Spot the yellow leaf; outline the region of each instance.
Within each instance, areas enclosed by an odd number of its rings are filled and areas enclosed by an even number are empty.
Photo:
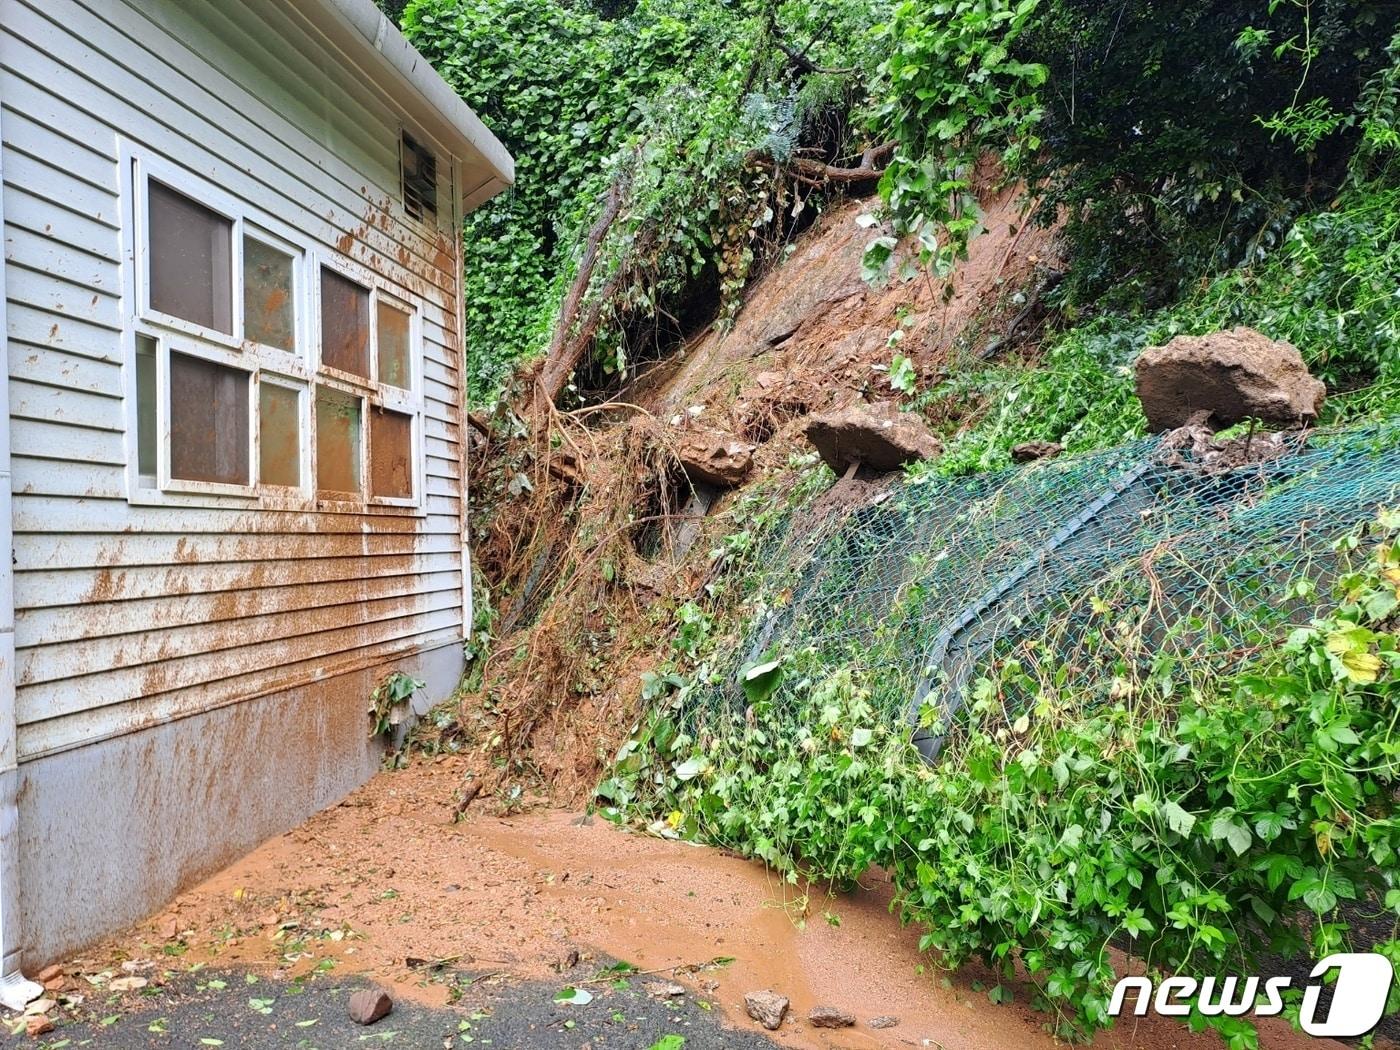
[[[678,810],[674,810],[667,816],[667,824],[673,829],[677,829],[684,819],[683,813]]]
[[[1369,652],[1348,651],[1340,655],[1340,662],[1345,670],[1347,676],[1350,680],[1359,684],[1368,684],[1373,683],[1377,680],[1381,666],[1381,661],[1377,656]]]

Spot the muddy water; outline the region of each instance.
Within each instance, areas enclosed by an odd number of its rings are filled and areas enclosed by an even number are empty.
[[[120,958],[161,958],[174,941],[187,946],[179,964],[210,962],[280,969],[295,974],[332,964],[337,972],[364,972],[432,1005],[446,1001],[447,988],[406,965],[406,959],[447,959],[496,981],[548,977],[571,949],[596,953],[662,972],[732,956],[731,964],[678,974],[698,997],[714,1002],[733,1025],[752,1027],[742,1008],[743,993],[769,987],[792,999],[791,1019],[773,1038],[789,1047],[942,1047],[948,1050],[1054,1047],[1042,1016],[1027,1007],[1025,989],[1016,989],[1016,1001],[998,1007],[988,1000],[974,971],[944,979],[917,950],[918,932],[902,928],[889,911],[892,887],[876,872],[853,894],[831,896],[787,884],[761,866],[711,849],[621,832],[600,820],[579,824],[578,814],[548,809],[502,818],[477,809],[463,823],[452,822],[452,793],[463,771],[454,759],[381,776],[341,804],[268,844],[180,898],[171,908],[99,951],[87,965],[111,965]],[[1177,1023],[1148,1019],[1097,1038],[1100,1047],[1218,1048],[1215,1037],[1192,1035]],[[804,1018],[818,1004],[838,1006],[859,1018],[855,1029],[814,1030]],[[1278,1049],[1331,1047],[1274,1024],[1262,1033],[1261,1046]],[[877,1014],[901,1018],[896,1028],[878,1031],[865,1024]]]

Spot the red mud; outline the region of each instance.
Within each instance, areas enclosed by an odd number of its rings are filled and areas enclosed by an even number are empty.
[[[806,896],[759,865],[711,849],[619,831],[599,818],[580,825],[577,814],[549,808],[501,818],[474,807],[462,823],[453,823],[454,789],[466,769],[462,759],[442,758],[378,777],[348,799],[257,850],[184,895],[160,915],[67,967],[67,973],[117,966],[124,959],[157,959],[181,968],[197,964],[240,965],[298,974],[333,965],[335,973],[362,972],[433,1005],[447,1001],[446,986],[406,966],[405,959],[445,959],[495,982],[548,978],[571,949],[627,961],[644,970],[666,971],[731,956],[730,965],[676,975],[737,1025],[751,1027],[741,1004],[745,992],[771,987],[793,1001],[789,1020],[773,1038],[790,1047],[942,1047],[946,1050],[1056,1047],[1021,987],[1010,1005],[993,1006],[970,970],[945,978],[917,948],[918,931],[902,927],[888,909],[892,887],[876,872],[854,894]],[[1175,1021],[1148,1019],[1099,1036],[1094,1046],[1215,1050],[1222,1045],[1213,1035],[1193,1035]],[[810,1028],[805,1014],[818,1003],[844,1008],[859,1018],[856,1028],[832,1031]],[[1284,1024],[1267,1024],[1260,1045],[1273,1050],[1335,1047],[1294,1033]],[[880,1014],[901,1018],[894,1029],[873,1031],[865,1023]]]

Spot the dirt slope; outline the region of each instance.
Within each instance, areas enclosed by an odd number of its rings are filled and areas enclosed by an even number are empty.
[[[885,368],[896,351],[913,361],[922,387],[942,376],[955,344],[976,347],[996,329],[998,321],[1017,306],[1016,295],[1053,256],[1053,233],[1025,223],[1016,186],[983,193],[981,221],[986,230],[970,243],[968,257],[945,282],[922,273],[910,279],[897,273],[881,288],[863,281],[861,263],[865,247],[882,230],[863,227],[857,220],[870,204],[853,200],[835,206],[798,240],[791,257],[752,286],[731,329],[707,331],[639,380],[627,397],[668,420],[691,406],[704,406],[702,414],[684,414],[680,426],[721,426],[761,444],[760,464],[780,464],[795,441],[782,427],[806,414],[864,397],[870,400],[901,397],[889,388]],[[888,342],[895,331],[904,333],[895,350]]]
[[[977,349],[1021,306],[1020,294],[1053,267],[1052,233],[1024,222],[1017,187],[985,190],[980,218],[985,231],[970,242],[968,256],[946,282],[912,269],[875,288],[861,278],[864,247],[881,231],[858,221],[869,202],[849,201],[834,206],[797,239],[788,260],[755,282],[731,327],[708,330],[642,376],[612,403],[559,414],[548,450],[537,447],[529,461],[506,469],[530,477],[529,489],[499,496],[475,550],[476,564],[503,605],[503,633],[480,692],[463,700],[463,719],[470,722],[483,707],[500,712],[510,757],[533,768],[556,798],[584,799],[598,780],[604,763],[638,716],[641,673],[654,669],[674,627],[665,613],[699,593],[709,570],[708,553],[725,529],[724,512],[747,486],[783,475],[791,454],[810,450],[801,432],[808,414],[860,400],[907,400],[888,386],[892,334],[898,332],[897,350],[914,362],[920,389],[938,380],[959,345]],[[700,434],[754,445],[753,469],[744,487],[721,494],[701,521],[677,470],[676,449]],[[503,450],[484,446],[475,477],[502,470]]]

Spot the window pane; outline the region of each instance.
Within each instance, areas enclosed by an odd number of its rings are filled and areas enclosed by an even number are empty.
[[[232,334],[231,281],[231,221],[152,179],[148,184],[149,224],[149,268],[150,304],[153,309],[228,334]]]
[[[170,474],[174,479],[241,485],[249,485],[249,373],[178,353],[170,353]]]
[[[243,287],[245,339],[287,351],[294,351],[294,320],[293,257],[252,238],[245,237],[243,256]]]
[[[409,389],[411,385],[409,348],[410,336],[410,315],[381,301],[377,309],[378,369],[378,381],[402,389]]]
[[[369,294],[366,289],[330,270],[321,269],[322,364],[369,379]]]
[[[298,390],[262,381],[259,386],[259,417],[260,480],[263,484],[293,487],[300,487],[301,444],[300,439],[300,396]]]
[[[318,386],[316,392],[316,462],[318,491],[358,498],[361,490],[360,477],[361,451],[361,399],[332,388]]]
[[[136,345],[136,385],[138,474],[144,478],[154,479],[157,473],[157,391],[156,340],[148,336],[138,334]]]
[[[371,495],[377,497],[411,499],[413,495],[412,446],[412,419],[409,415],[377,408],[372,411],[370,417],[371,470],[370,483]]]

